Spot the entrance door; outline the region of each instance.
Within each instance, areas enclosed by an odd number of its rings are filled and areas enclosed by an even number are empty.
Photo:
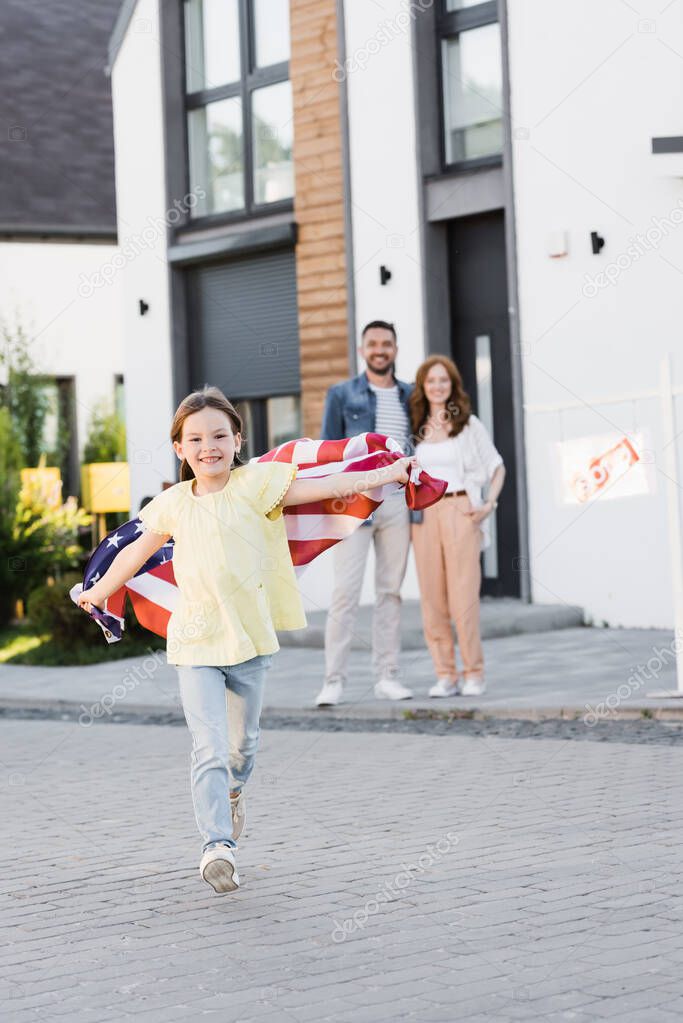
[[[483,594],[518,596],[520,591],[516,558],[519,553],[511,365],[505,244],[503,210],[456,219],[449,226],[449,251],[452,335],[452,355],[463,377],[465,388],[471,397],[473,409],[492,437],[506,465],[506,480],[491,529],[492,544],[483,554]]]

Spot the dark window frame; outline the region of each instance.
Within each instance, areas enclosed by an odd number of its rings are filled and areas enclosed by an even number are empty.
[[[58,456],[48,464],[55,465],[60,469],[62,484],[62,500],[66,501],[67,495],[80,495],[79,454],[76,407],[77,401],[76,396],[77,380],[74,374],[37,373],[34,378],[44,386],[54,385],[56,398],[57,436],[57,446],[55,451],[46,452],[41,440],[41,453]]]
[[[120,414],[125,424],[125,384],[124,375],[120,373],[115,373],[113,384],[113,403],[115,411]]]
[[[269,450],[269,442],[268,401],[273,397],[292,397],[299,400],[299,412],[302,413],[301,398],[301,392],[292,392],[282,395],[263,395],[254,397],[231,399],[238,408],[248,405],[250,409],[252,421],[252,428],[246,439],[246,443],[251,451],[250,457],[260,456]]]
[[[437,64],[440,130],[440,158],[443,172],[457,174],[488,167],[502,166],[504,145],[499,153],[458,161],[448,162],[446,154],[445,108],[442,44],[444,40],[457,37],[469,30],[500,22],[498,7],[498,0],[487,0],[474,6],[451,12],[446,10],[446,0],[440,0],[436,24],[438,40],[438,57]]]
[[[254,198],[254,171],[252,117],[252,93],[258,89],[290,80],[289,60],[263,68],[256,68],[255,39],[255,20],[253,0],[237,0],[240,42],[240,78],[234,82],[211,89],[187,91],[185,0],[181,0],[182,76],[184,94],[185,180],[189,192],[191,182],[190,161],[190,143],[187,122],[189,112],[219,100],[237,97],[241,99],[243,126],[243,167],[244,205],[237,210],[216,212],[194,217],[188,214],[183,226],[198,228],[227,225],[283,212],[292,212],[294,208],[294,197],[269,203],[255,203]]]

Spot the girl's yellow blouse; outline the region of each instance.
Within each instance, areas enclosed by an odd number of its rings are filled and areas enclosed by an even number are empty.
[[[174,536],[173,569],[179,592],[179,601],[169,620],[167,635],[167,659],[170,664],[218,666],[235,665],[258,655],[275,653],[279,648],[275,630],[291,630],[306,627],[306,620],[286,537],[282,502],[298,468],[287,463],[251,463],[232,469],[228,482],[221,491],[199,497],[193,493],[193,480],[181,482],[160,493],[138,513],[145,529]]]

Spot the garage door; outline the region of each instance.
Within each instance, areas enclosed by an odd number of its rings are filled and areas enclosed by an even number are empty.
[[[206,383],[217,385],[230,397],[236,399],[298,393],[300,386],[295,261],[293,250],[284,250],[205,267],[191,271],[191,360],[192,387],[200,387]]]

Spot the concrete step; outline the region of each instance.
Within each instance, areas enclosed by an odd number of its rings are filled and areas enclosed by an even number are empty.
[[[516,598],[483,597],[481,603],[481,618],[482,638],[487,639],[529,633],[537,633],[582,626],[584,622],[584,613],[582,608],[576,606],[547,604],[527,604]],[[324,631],[327,611],[307,612],[308,624],[307,629],[278,634],[281,647],[313,648],[318,649],[324,648]],[[425,649],[425,643],[419,601],[411,600],[402,603],[402,649],[407,650]],[[352,643],[352,649],[366,650],[371,646],[372,606],[359,607]]]

